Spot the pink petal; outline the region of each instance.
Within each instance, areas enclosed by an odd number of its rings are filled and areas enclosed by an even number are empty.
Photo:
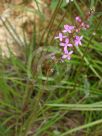
[[[76,40],[79,39],[79,36],[76,36],[75,38]]]
[[[65,46],[64,49],[64,53],[67,54],[68,54],[67,46]]]
[[[83,38],[83,36],[81,36],[80,39],[81,41]]]
[[[75,45],[78,46],[78,42],[76,41],[75,40]]]
[[[66,43],[69,43],[69,39],[67,37],[65,40]]]
[[[70,51],[69,54],[70,55],[74,52],[72,51]]]
[[[59,33],[59,37],[62,37],[62,33]]]
[[[86,24],[86,28],[89,28],[91,26],[88,24]]]
[[[65,43],[60,43],[60,46],[65,46]]]
[[[70,47],[74,46],[72,44],[68,44],[69,48]]]
[[[64,30],[62,31],[65,33],[68,31]]]
[[[61,37],[58,39],[61,41],[64,39]]]
[[[63,36],[63,38],[66,38],[68,36]]]
[[[82,45],[81,41],[80,40],[79,45]]]
[[[69,29],[72,30],[74,29],[74,26],[69,26]]]
[[[63,59],[67,58],[67,55],[64,54],[62,57]]]
[[[81,19],[78,15],[75,19],[76,21],[81,22]]]
[[[64,25],[64,28],[67,29],[68,29],[69,25]]]
[[[72,58],[69,56],[67,56],[67,59],[70,60]]]

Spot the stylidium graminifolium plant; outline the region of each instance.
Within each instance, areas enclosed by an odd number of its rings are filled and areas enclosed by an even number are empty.
[[[75,26],[67,24],[64,25],[64,30],[63,28],[62,32],[59,32],[58,36],[55,36],[55,39],[58,39],[60,43],[59,44],[62,49],[62,53],[61,60],[64,61],[65,59],[70,60],[72,55],[74,52],[74,46],[78,46],[82,45],[82,41],[83,37],[84,36],[80,35],[80,31],[83,29],[85,30],[89,28],[89,24],[84,23],[80,17],[78,16],[76,17],[75,18]]]

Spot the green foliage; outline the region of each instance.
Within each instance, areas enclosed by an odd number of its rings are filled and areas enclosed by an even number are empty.
[[[96,1],[92,0],[81,2],[75,0],[68,5],[62,5],[57,2],[52,0],[50,8],[55,8],[55,10],[50,21],[43,34],[41,32],[37,32],[37,24],[34,23],[32,39],[29,44],[24,45],[24,55],[22,58],[16,57],[11,51],[10,58],[0,58],[0,136],[30,136],[42,136],[46,135],[51,136],[66,136],[70,135],[73,136],[79,132],[86,136],[95,134],[96,135],[102,134],[102,131],[100,127],[102,123],[102,36],[102,25],[101,16],[94,14],[90,20],[90,29],[87,31],[82,33],[84,37],[83,44],[80,48],[76,48],[77,52],[73,55],[72,60],[61,63],[51,60],[49,55],[51,51],[52,52],[60,54],[60,51],[57,47],[57,43],[55,43],[54,38],[57,32],[63,25],[66,21],[69,22],[69,20],[73,22],[75,16],[74,13],[81,16],[84,16],[83,6],[87,8],[88,7],[94,7],[97,9],[98,0]],[[14,30],[14,35],[19,39],[15,42],[18,42],[19,46],[22,44],[16,32]],[[59,13],[59,9],[63,14],[63,15]],[[54,25],[57,29],[52,29]],[[11,29],[13,28],[9,23]],[[61,0],[58,1],[61,3]],[[38,7],[39,14],[40,12]],[[41,35],[38,37],[36,36]]]
[[[51,3],[50,8],[54,10],[56,7],[58,3],[58,1],[56,0],[52,0]],[[66,1],[62,1],[61,7],[59,8],[63,8],[67,5]]]

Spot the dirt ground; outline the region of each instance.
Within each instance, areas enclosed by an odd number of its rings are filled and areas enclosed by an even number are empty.
[[[26,40],[28,43],[30,39],[32,34],[32,26],[34,22],[38,25],[36,26],[39,27],[39,17],[37,13],[36,15],[36,11],[38,10],[37,4],[33,1],[26,2],[21,0],[2,0],[0,4],[0,47],[2,56],[10,57],[10,51],[14,51],[12,52],[17,56],[21,56],[22,54],[22,49],[25,43],[24,38],[25,40],[24,36],[25,38],[26,36]],[[50,13],[47,7],[50,1],[48,1],[42,0],[41,3],[39,7],[40,11],[41,11],[47,15],[48,17],[50,14]]]

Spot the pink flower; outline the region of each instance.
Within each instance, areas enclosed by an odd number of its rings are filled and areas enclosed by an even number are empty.
[[[84,23],[80,16],[76,16],[75,19],[75,26],[67,24],[64,25],[64,31],[63,29],[61,34],[60,32],[59,35],[55,37],[55,39],[59,39],[60,41],[59,45],[63,47],[60,48],[64,50],[62,50],[63,53],[61,57],[61,62],[65,61],[63,60],[65,59],[70,60],[71,58],[71,56],[74,50],[74,47],[77,46],[82,45],[82,42],[83,36],[80,36],[80,31],[84,29],[85,30],[90,27],[89,24]],[[51,58],[54,59],[56,58],[52,55]],[[87,15],[86,18],[87,20]]]
[[[59,39],[60,41],[64,40],[62,39],[67,37],[65,36],[61,33],[59,33],[59,36],[55,37],[55,39]]]
[[[79,33],[80,31],[80,29],[76,29],[76,32]]]
[[[72,47],[73,45],[69,43],[69,39],[67,37],[65,40],[65,43],[60,43],[60,46],[64,46],[64,51],[66,54],[67,50],[67,47]]]
[[[78,15],[75,19],[76,21],[80,23],[82,21],[80,17]]]
[[[82,28],[86,30],[87,29],[90,27],[89,24],[84,24],[86,23],[82,22],[81,25]]]
[[[64,29],[63,32],[65,33],[66,32],[71,33],[74,28],[74,26],[66,25],[64,25]]]
[[[89,28],[91,26],[88,24],[86,24],[86,28]]]
[[[85,23],[83,21],[81,24],[81,27],[85,28]]]
[[[75,42],[75,46],[82,45],[81,41],[83,37],[84,36],[76,36],[74,42]]]
[[[68,50],[66,53],[62,55],[62,59],[66,59],[70,60],[71,58],[71,54],[72,56],[73,51],[68,52]]]

